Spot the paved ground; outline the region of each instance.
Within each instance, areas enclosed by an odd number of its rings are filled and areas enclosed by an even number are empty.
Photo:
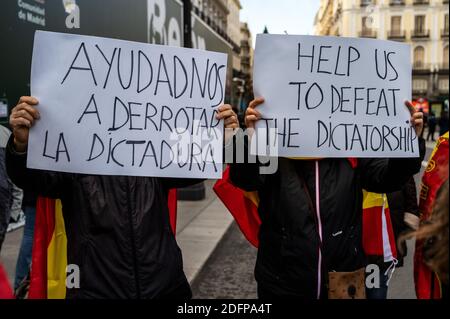
[[[15,271],[15,265],[17,258],[19,250],[23,232],[23,227],[16,230],[7,234],[5,241],[2,247],[1,255],[1,259],[4,265],[5,269],[9,276],[10,282],[12,285]]]
[[[206,181],[206,196],[205,200],[198,202],[178,202],[177,241],[183,254],[184,271],[190,283],[195,278],[217,246],[226,232],[233,220],[232,216],[221,202],[215,195],[212,190],[214,183],[213,181]]]
[[[202,270],[192,284],[193,298],[198,299],[254,299],[257,297],[256,290],[256,284],[253,273],[256,257],[257,250],[252,246],[248,242],[241,233],[237,225],[233,223],[221,242],[217,247]]]

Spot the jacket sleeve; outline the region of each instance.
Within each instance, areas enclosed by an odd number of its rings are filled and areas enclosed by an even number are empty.
[[[27,153],[17,153],[14,148],[13,143],[13,138],[11,135],[6,148],[6,166],[8,174],[14,184],[26,192],[31,192],[41,196],[52,198],[61,198],[68,184],[67,182],[69,174],[30,169],[26,168],[27,157]]]
[[[249,150],[247,137],[240,130],[233,138],[231,143],[228,144],[225,148],[225,153],[233,154],[232,158],[232,162],[230,165],[230,179],[233,185],[247,192],[257,191],[264,185],[265,175],[260,174],[261,165],[257,158],[249,155]],[[243,154],[239,154],[240,151]]]
[[[420,156],[417,158],[405,158],[383,159],[361,159],[359,168],[361,173],[362,187],[370,192],[381,193],[388,193],[400,190],[413,175],[419,173],[425,154],[425,142],[423,138],[419,138],[419,146]]]

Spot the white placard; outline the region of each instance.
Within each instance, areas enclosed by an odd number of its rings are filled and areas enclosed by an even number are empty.
[[[402,43],[369,39],[330,37],[275,35],[258,35],[256,45],[254,67],[254,90],[256,96],[265,98],[265,103],[258,108],[264,119],[258,122],[256,135],[258,148],[252,152],[262,155],[266,155],[266,146],[276,146],[279,156],[288,157],[419,157],[418,139],[410,121],[411,116],[404,102],[411,99],[411,79],[412,75],[410,46]],[[271,138],[276,133],[262,134],[268,129],[276,130],[277,138]]]
[[[220,178],[222,174],[223,136],[223,123],[215,120],[216,110],[224,99],[227,56],[220,53],[131,42],[111,39],[38,31],[35,36],[31,77],[31,94],[38,99],[41,118],[31,130],[28,151],[28,168],[87,174],[171,177],[186,178]]]

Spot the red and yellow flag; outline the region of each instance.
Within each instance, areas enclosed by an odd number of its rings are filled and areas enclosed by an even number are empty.
[[[36,210],[36,216],[33,247],[32,260],[31,279],[29,293],[29,299],[64,299],[66,296],[66,278],[67,256],[67,239],[64,222],[63,213],[63,208],[60,201],[44,198],[38,198]],[[177,205],[177,195],[176,190],[170,190],[168,198],[168,202],[171,226],[175,234],[176,227]]]
[[[437,193],[440,188],[448,178],[448,169],[449,163],[448,159],[449,153],[449,132],[438,139],[436,146],[431,156],[427,167],[422,179],[419,204],[420,213],[421,213],[420,219],[422,223],[430,219],[432,214]],[[419,239],[416,243],[416,247],[414,259],[414,273],[417,299],[439,299],[442,297],[441,284],[437,275],[429,269],[429,267],[424,263],[423,248],[424,241]]]
[[[387,262],[397,259],[397,253],[393,228],[391,220],[390,211],[386,195],[384,194],[371,193],[363,190],[363,226],[362,231],[363,245],[363,249],[366,255],[375,256],[384,256],[384,261]]]

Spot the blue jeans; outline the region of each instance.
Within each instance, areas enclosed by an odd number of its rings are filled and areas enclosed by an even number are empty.
[[[32,251],[34,231],[36,208],[28,206],[24,208],[25,219],[25,223],[23,236],[19,253],[18,259],[16,265],[16,272],[14,285],[14,289],[17,289],[20,284],[27,276],[29,272],[32,258]]]

